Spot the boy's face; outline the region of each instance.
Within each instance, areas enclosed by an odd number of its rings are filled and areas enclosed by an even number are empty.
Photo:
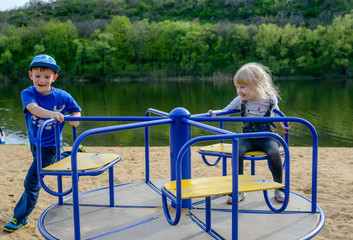
[[[49,69],[43,69],[45,70],[38,68],[33,68],[32,71],[29,71],[29,76],[32,81],[33,81],[33,84],[38,92],[44,95],[46,95],[50,93],[51,91],[51,84],[56,80],[58,76],[53,70]]]

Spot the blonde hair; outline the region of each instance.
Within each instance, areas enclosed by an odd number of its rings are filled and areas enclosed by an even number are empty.
[[[261,97],[265,99],[269,99],[272,97],[276,97],[277,99],[281,99],[279,93],[277,89],[274,85],[271,77],[271,73],[269,69],[265,66],[261,64],[257,63],[249,63],[242,66],[237,72],[234,77],[234,86],[240,85],[249,86],[255,88],[258,92]]]

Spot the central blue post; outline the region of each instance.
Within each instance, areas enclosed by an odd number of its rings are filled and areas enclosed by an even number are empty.
[[[171,181],[176,180],[176,162],[178,154],[180,150],[185,143],[190,140],[190,126],[182,121],[183,118],[190,118],[191,114],[187,110],[183,108],[175,108],[170,112],[169,117],[174,120],[170,125],[170,151],[171,163],[170,161],[171,167]],[[185,153],[183,158],[182,165],[182,179],[191,179],[191,154],[190,149]],[[191,209],[191,199],[186,199],[188,200],[183,200],[182,204],[182,208],[186,208]]]

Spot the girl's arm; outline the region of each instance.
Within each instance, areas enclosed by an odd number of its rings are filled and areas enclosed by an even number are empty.
[[[212,117],[216,116],[216,113],[221,111],[232,110],[240,110],[241,106],[241,99],[239,96],[237,97],[230,102],[226,107],[221,110],[213,110],[211,109],[207,112],[212,114]]]
[[[287,129],[288,130],[292,127],[290,126],[286,127],[284,123],[285,122],[278,122],[280,126],[283,130],[284,133],[287,133]],[[277,104],[277,100],[275,101],[275,105],[274,109],[277,109],[279,112],[280,110]],[[277,117],[282,117],[276,113],[274,113],[274,116]]]
[[[287,129],[288,131],[291,127],[290,124],[287,128],[284,123],[285,122],[279,122],[279,124],[283,130],[284,133],[287,133]]]

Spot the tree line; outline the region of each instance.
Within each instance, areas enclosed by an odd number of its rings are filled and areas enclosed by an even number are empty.
[[[23,7],[8,12],[0,13],[0,23],[6,21],[17,26],[31,24],[31,20],[36,19],[43,19],[47,20],[55,18],[63,21],[70,20],[75,24],[99,19],[102,23],[116,15],[126,16],[132,21],[147,19],[153,22],[159,22],[167,20],[176,21],[189,21],[197,19],[202,23],[215,23],[221,21],[226,21],[242,23],[246,24],[250,22],[257,25],[264,23],[274,23],[278,25],[293,24],[305,24],[305,26],[311,28],[319,24],[324,25],[331,23],[334,17],[348,13],[353,7],[353,2],[349,0],[336,0],[334,1],[324,0],[215,0],[110,0],[31,0]]]
[[[33,57],[38,54],[45,53],[53,56],[61,68],[60,75],[69,78],[75,77],[99,81],[103,79],[111,79],[125,77],[203,75],[211,75],[217,72],[223,73],[234,72],[245,63],[253,61],[260,62],[266,65],[272,70],[273,74],[278,76],[295,75],[306,75],[323,77],[327,74],[334,73],[349,75],[353,69],[352,61],[353,31],[353,12],[342,16],[338,16],[328,25],[319,25],[313,29],[307,27],[288,24],[281,26],[271,23],[265,23],[257,25],[226,22],[208,23],[201,23],[197,20],[189,21],[174,21],[166,20],[158,22],[152,22],[145,19],[132,22],[128,16],[114,16],[110,22],[102,29],[97,29],[87,36],[79,35],[78,30],[71,20],[63,21],[53,19],[36,21],[27,26],[16,26],[12,24],[3,24],[0,31],[0,79],[4,79],[16,81],[25,81],[29,64]]]

